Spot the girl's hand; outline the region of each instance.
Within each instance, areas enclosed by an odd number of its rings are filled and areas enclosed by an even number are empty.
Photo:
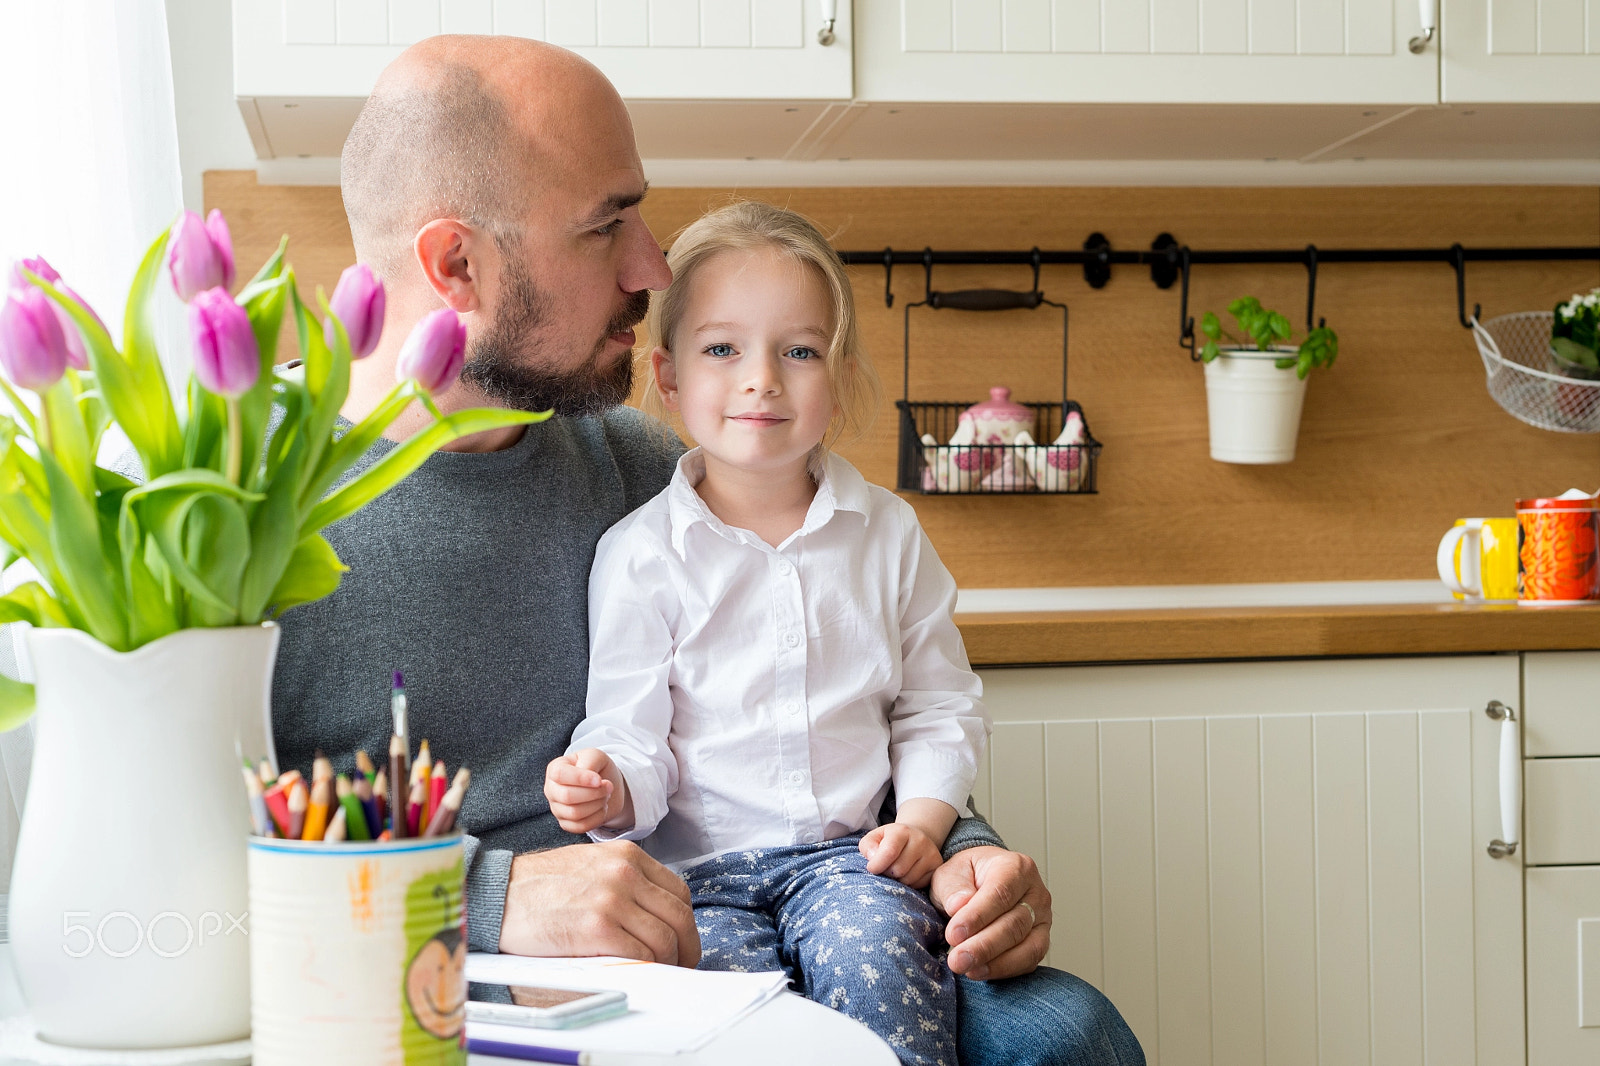
[[[600,749],[586,749],[555,759],[548,765],[544,791],[552,812],[563,830],[577,835],[600,827],[623,828],[628,826],[610,824],[626,813],[631,826],[631,804],[627,803],[626,783],[610,758]]]
[[[891,877],[912,888],[923,889],[930,883],[933,873],[943,862],[939,847],[926,832],[912,825],[896,822],[878,827],[865,835],[859,845],[859,850],[868,860],[868,872]]]

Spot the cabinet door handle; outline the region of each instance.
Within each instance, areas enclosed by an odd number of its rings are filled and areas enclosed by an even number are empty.
[[[1522,771],[1518,725],[1514,709],[1494,699],[1485,710],[1489,717],[1501,723],[1499,750],[1499,794],[1502,829],[1501,838],[1490,841],[1487,850],[1493,858],[1505,858],[1514,855],[1518,847],[1522,810]]]
[[[837,18],[837,0],[821,0],[822,26],[818,33],[817,37],[819,44],[825,47],[833,44],[836,40],[835,29]]]
[[[1438,0],[1419,0],[1419,15],[1422,31],[1421,35],[1410,38],[1408,45],[1409,51],[1414,54],[1421,54],[1435,35],[1438,21]]]

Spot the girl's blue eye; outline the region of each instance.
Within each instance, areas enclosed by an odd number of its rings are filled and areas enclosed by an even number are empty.
[[[725,343],[717,343],[708,346],[705,350],[705,353],[716,358],[723,358],[730,357],[735,354],[732,346]]]
[[[819,358],[817,351],[809,347],[802,346],[791,349],[786,353],[789,357],[802,361]]]

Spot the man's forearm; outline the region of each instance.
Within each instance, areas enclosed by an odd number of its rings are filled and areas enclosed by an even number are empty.
[[[474,951],[497,952],[499,943],[512,862],[515,853],[506,849],[486,849],[481,847],[479,838],[464,834],[464,852],[468,947]]]

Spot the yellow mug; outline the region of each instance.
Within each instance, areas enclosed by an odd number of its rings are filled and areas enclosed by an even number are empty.
[[[1458,520],[1441,540],[1437,555],[1437,565],[1440,578],[1457,599],[1490,602],[1515,602],[1517,598],[1518,544],[1517,518],[1468,518]]]

